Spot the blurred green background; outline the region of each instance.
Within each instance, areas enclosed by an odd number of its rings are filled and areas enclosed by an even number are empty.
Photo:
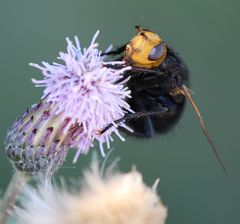
[[[121,170],[128,171],[134,163],[142,173],[146,182],[150,185],[160,176],[159,193],[169,210],[167,224],[186,223],[236,224],[240,223],[240,165],[239,121],[240,107],[239,103],[240,77],[239,68],[240,12],[240,2],[236,0],[208,0],[194,1],[190,0],[152,1],[141,0],[135,1],[104,1],[56,0],[26,1],[0,0],[0,7],[0,140],[1,144],[0,165],[0,189],[4,191],[11,177],[13,170],[5,155],[3,142],[8,128],[17,116],[21,114],[26,108],[38,101],[43,90],[34,86],[29,79],[34,78],[40,78],[42,74],[38,70],[28,66],[29,61],[39,63],[43,60],[51,62],[55,60],[60,50],[65,51],[66,47],[65,37],[72,37],[78,35],[83,46],[87,46],[96,30],[100,29],[101,33],[99,38],[100,48],[104,49],[111,43],[117,46],[127,42],[135,34],[134,25],[140,24],[157,32],[177,49],[185,60],[191,72],[192,89],[196,92],[194,96],[223,158],[229,174],[224,175],[202,132],[189,104],[181,121],[174,131],[165,136],[159,136],[151,140],[142,140],[128,139],[125,143],[115,140],[112,158],[120,156],[121,160],[119,164]],[[68,160],[60,170],[58,174],[67,177],[77,177],[82,174],[82,170],[88,166],[92,153],[81,157],[76,165],[71,163],[74,154],[73,150],[68,156]]]

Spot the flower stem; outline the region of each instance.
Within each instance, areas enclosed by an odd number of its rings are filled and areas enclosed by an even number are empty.
[[[15,203],[18,197],[21,192],[21,190],[27,182],[28,178],[27,179],[27,175],[22,172],[16,171],[11,180],[8,186],[6,191],[1,205],[1,209],[0,224],[2,224],[6,223],[8,219],[11,214],[11,210],[12,210]]]

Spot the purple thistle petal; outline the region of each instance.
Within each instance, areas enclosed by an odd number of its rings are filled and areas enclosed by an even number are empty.
[[[99,34],[98,30],[93,37],[89,47],[81,50],[79,39],[75,35],[75,46],[69,38],[66,38],[67,42],[67,53],[60,52],[58,57],[63,63],[56,63],[50,64],[42,61],[42,66],[30,63],[30,65],[41,70],[44,77],[43,80],[31,79],[36,87],[44,87],[43,97],[46,101],[54,105],[53,114],[61,116],[63,121],[66,117],[71,118],[68,125],[72,125],[77,124],[82,127],[82,131],[76,139],[71,142],[71,146],[79,148],[73,161],[75,162],[81,153],[87,153],[89,148],[93,146],[93,140],[96,139],[99,143],[100,149],[103,156],[104,154],[103,144],[107,143],[108,149],[112,140],[111,134],[114,132],[120,139],[124,141],[118,130],[116,125],[102,135],[97,134],[99,129],[103,128],[107,125],[124,116],[125,113],[132,111],[125,99],[130,97],[130,91],[123,85],[129,80],[126,79],[116,85],[116,81],[123,77],[121,75],[132,67],[126,67],[118,70],[104,67],[104,64],[121,64],[124,62],[104,62],[100,52],[97,48],[98,44],[94,42]],[[120,124],[124,128],[129,129],[126,125]]]

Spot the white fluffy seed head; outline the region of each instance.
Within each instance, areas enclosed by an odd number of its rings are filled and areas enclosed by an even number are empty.
[[[80,224],[139,224],[164,224],[168,212],[161,202],[155,190],[145,185],[142,179],[142,175],[138,171],[133,171],[125,174],[119,173],[109,175],[106,179],[101,178],[98,172],[94,172],[90,171],[85,173],[85,185],[81,190],[70,193],[69,191],[57,189],[48,183],[40,186],[38,190],[28,189],[25,195],[25,199],[21,201],[24,208],[17,210],[17,217],[20,223],[21,224]]]

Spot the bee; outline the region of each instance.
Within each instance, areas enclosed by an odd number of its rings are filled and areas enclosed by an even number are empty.
[[[210,145],[222,168],[226,173],[226,170],[221,158],[211,138],[204,122],[198,108],[191,95],[188,68],[178,53],[156,33],[148,29],[144,29],[140,26],[136,26],[137,34],[126,44],[116,49],[102,55],[107,55],[118,56],[117,60],[123,60],[125,65],[105,65],[117,69],[123,66],[131,66],[131,69],[125,72],[123,79],[130,77],[126,85],[131,91],[132,98],[128,99],[129,104],[134,113],[129,113],[115,122],[117,124],[123,121],[134,131],[122,130],[136,137],[144,138],[150,138],[157,134],[164,134],[170,131],[177,123],[181,117],[187,100],[190,102],[202,129]],[[99,131],[102,134],[114,125],[110,124]]]

